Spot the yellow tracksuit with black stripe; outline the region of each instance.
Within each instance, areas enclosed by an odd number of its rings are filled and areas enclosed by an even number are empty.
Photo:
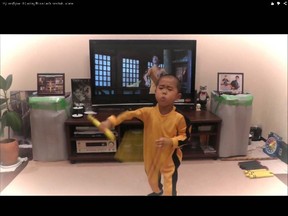
[[[150,186],[155,193],[158,193],[162,190],[161,173],[163,177],[164,188],[164,195],[177,195],[176,186],[178,175],[177,170],[182,160],[182,150],[178,147],[186,142],[188,135],[188,120],[180,113],[174,107],[172,111],[166,115],[162,115],[159,111],[158,105],[151,107],[145,107],[132,111],[127,111],[122,113],[116,117],[113,115],[108,118],[114,126],[121,124],[124,120],[129,120],[133,118],[138,118],[144,123],[143,140],[143,154],[145,171],[147,175]],[[162,137],[171,138],[173,145],[160,148],[156,146],[155,141]]]

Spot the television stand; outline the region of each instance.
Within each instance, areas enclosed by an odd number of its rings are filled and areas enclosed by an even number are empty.
[[[190,137],[187,144],[182,148],[183,154],[183,160],[200,159],[205,159],[209,158],[218,159],[219,142],[220,140],[221,124],[222,120],[216,115],[209,111],[199,111],[182,109],[182,113],[188,117],[192,124],[192,129]],[[88,161],[107,162],[117,162],[114,158],[115,152],[104,152],[82,153],[77,152],[76,142],[80,140],[91,140],[96,141],[100,138],[90,137],[80,138],[75,136],[74,133],[77,127],[93,127],[92,123],[84,117],[78,119],[70,118],[65,121],[65,129],[68,157],[71,163]],[[126,130],[137,128],[143,128],[143,123],[137,119],[131,119],[133,120],[128,120],[115,127],[117,146],[120,144]],[[104,108],[106,109],[97,110],[96,118],[100,121],[104,120],[112,114],[117,115],[123,111],[122,108],[112,110]]]

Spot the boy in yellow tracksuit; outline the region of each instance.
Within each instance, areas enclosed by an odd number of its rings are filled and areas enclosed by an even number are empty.
[[[144,149],[143,154],[145,171],[147,175],[149,184],[153,192],[149,195],[153,196],[162,195],[164,191],[164,195],[177,195],[176,185],[178,177],[178,173],[177,170],[182,160],[182,150],[178,147],[186,142],[188,136],[189,120],[185,118],[182,114],[177,111],[174,105],[174,101],[182,97],[180,92],[181,86],[180,82],[174,75],[168,74],[160,77],[157,83],[155,95],[157,101],[157,105],[153,107],[145,107],[132,111],[126,111],[117,116],[112,115],[105,121],[101,123],[100,128],[111,128],[127,120],[134,118],[140,119],[144,124],[144,136],[143,145]],[[161,175],[163,178],[164,187],[162,190]]]

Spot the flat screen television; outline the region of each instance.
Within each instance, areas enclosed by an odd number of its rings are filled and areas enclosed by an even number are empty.
[[[93,106],[105,106],[136,105],[142,106],[156,104],[155,95],[149,91],[151,84],[151,80],[143,78],[152,65],[152,60],[153,56],[157,56],[159,60],[159,67],[167,73],[175,74],[181,80],[182,92],[182,98],[174,103],[181,105],[193,105],[196,98],[195,90],[196,44],[197,40],[101,40],[91,39],[89,42],[90,60],[91,96]]]

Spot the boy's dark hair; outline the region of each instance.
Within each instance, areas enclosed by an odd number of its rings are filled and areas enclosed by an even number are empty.
[[[160,76],[156,83],[156,85],[157,87],[160,81],[163,77],[170,77],[176,80],[177,84],[177,88],[178,92],[181,92],[181,82],[178,77],[172,74],[164,74],[160,75]]]

